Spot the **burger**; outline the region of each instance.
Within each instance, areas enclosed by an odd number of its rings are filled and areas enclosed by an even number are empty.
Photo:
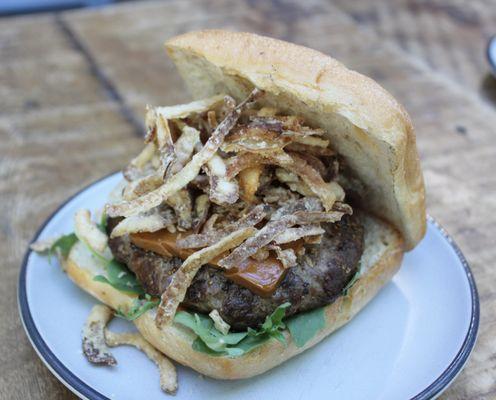
[[[400,104],[374,81],[347,68],[329,56],[304,47],[253,34],[210,30],[187,33],[169,40],[165,46],[195,100],[178,106],[146,108],[144,148],[123,170],[123,182],[111,193],[98,224],[87,209],[75,214],[75,235],[63,237],[49,247],[61,255],[64,271],[80,287],[105,304],[118,315],[133,321],[151,353],[164,355],[207,376],[219,379],[239,379],[261,374],[313,346],[354,317],[393,276],[401,264],[403,253],[413,248],[425,234],[426,220],[423,181],[411,119]],[[92,335],[103,327],[90,317],[82,345],[89,360],[113,364],[103,342],[99,348]]]

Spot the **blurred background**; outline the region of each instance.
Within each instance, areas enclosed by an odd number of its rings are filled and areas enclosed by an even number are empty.
[[[246,0],[243,14],[234,16],[237,20],[242,19],[253,27],[274,32],[277,37],[286,33],[275,31],[278,25],[260,27],[261,20],[256,17],[256,10],[271,9],[281,2],[276,19],[290,18],[286,22],[297,24],[314,12],[317,3],[322,3],[340,10],[358,26],[368,29],[389,44],[397,46],[442,75],[450,78],[455,83],[477,93],[487,101],[496,103],[496,82],[488,61],[488,41],[496,33],[496,0],[476,0],[469,2],[462,0],[377,0],[373,1],[359,0],[324,0],[320,2],[310,1],[307,5],[277,0],[270,1]],[[133,7],[145,7],[151,1],[113,0],[1,0],[0,5],[0,23],[26,15],[35,18],[43,18],[60,15],[67,10],[84,10],[97,13],[112,9],[126,3]],[[210,10],[206,15],[230,15],[229,11],[238,8],[226,2],[206,0],[199,1],[198,10],[192,10],[193,15],[201,14],[201,10],[206,6]],[[154,2],[167,8],[166,3],[170,3],[171,10],[178,8],[177,1],[164,0]],[[235,27],[240,25],[234,21],[224,20],[222,25]],[[163,16],[164,24],[171,22],[166,19],[174,16]],[[4,47],[10,43],[5,42],[8,32],[4,32]],[[3,62],[8,61],[8,54],[3,54]],[[493,58],[496,58],[496,42],[494,44]],[[182,9],[188,9],[188,2],[184,2]],[[211,26],[205,20],[200,26]],[[137,20],[132,22],[137,25],[141,22]],[[496,64],[494,60],[493,68],[496,72]]]
[[[189,96],[163,48],[165,39],[187,31],[205,28],[222,28],[254,32],[309,46],[332,56],[354,69],[375,79],[403,103],[414,121],[428,195],[428,212],[441,222],[460,244],[472,267],[480,291],[482,314],[478,343],[466,368],[442,399],[494,399],[496,395],[496,278],[494,238],[496,233],[496,127],[496,82],[488,57],[488,42],[496,32],[496,0],[353,0],[175,0],[153,1],[65,0],[0,0],[0,253],[3,263],[0,284],[0,352],[0,399],[73,398],[39,361],[24,335],[17,315],[16,282],[22,257],[37,228],[62,201],[85,185],[121,167],[141,148],[145,104],[166,105],[189,100]]]

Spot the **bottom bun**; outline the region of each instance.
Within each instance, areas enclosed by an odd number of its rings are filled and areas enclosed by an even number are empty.
[[[403,254],[401,236],[389,225],[373,217],[361,215],[365,229],[364,252],[360,261],[360,276],[350,289],[325,308],[326,325],[305,346],[298,348],[291,339],[289,332],[285,331],[287,347],[275,340],[271,340],[250,352],[238,358],[216,357],[195,351],[191,346],[195,336],[192,332],[178,324],[158,328],[154,321],[156,310],[150,310],[134,321],[137,328],[147,341],[170,358],[207,376],[218,379],[238,379],[247,378],[263,373],[315,345],[331,333],[346,323],[364,307],[393,276],[399,268]],[[78,242],[72,249],[63,266],[71,279],[80,287],[104,303],[116,310],[120,308],[125,309],[131,305],[135,296],[125,294],[104,283],[92,280],[97,274],[104,274],[104,270],[94,261],[93,257],[84,244]]]

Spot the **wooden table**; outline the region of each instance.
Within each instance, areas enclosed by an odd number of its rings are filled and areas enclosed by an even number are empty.
[[[473,269],[479,288],[482,312],[479,338],[474,353],[464,370],[442,399],[488,399],[496,397],[496,248],[494,240],[496,220],[496,143],[495,80],[488,78],[483,49],[485,41],[496,25],[496,5],[488,0],[476,0],[467,5],[445,1],[402,0],[389,3],[385,0],[375,2],[338,0],[332,3],[322,0],[250,0],[235,2],[224,0],[170,0],[172,1],[130,3],[106,8],[0,20],[0,252],[3,262],[0,284],[0,399],[62,399],[74,397],[51,374],[38,359],[21,327],[16,306],[16,283],[19,267],[28,242],[38,227],[58,204],[79,188],[120,167],[140,148],[144,104],[166,105],[189,99],[180,80],[161,47],[164,39],[179,33],[199,28],[218,27],[257,32],[310,46],[334,56],[353,68],[374,78],[395,95],[408,109],[415,123],[428,194],[428,209],[453,235],[464,251]]]

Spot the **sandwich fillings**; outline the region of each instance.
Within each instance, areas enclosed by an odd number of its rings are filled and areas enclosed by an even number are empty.
[[[344,191],[340,184],[340,162],[323,130],[307,126],[300,117],[280,113],[274,108],[262,106],[264,94],[256,90],[237,106],[230,96],[218,96],[181,106],[149,108],[146,117],[147,132],[145,149],[123,170],[127,182],[118,201],[107,205],[109,245],[116,260],[127,265],[150,296],[162,297],[157,320],[163,315],[161,308],[175,311],[179,303],[186,310],[208,314],[214,311],[235,331],[258,328],[281,304],[290,303],[285,310],[286,317],[327,305],[337,298],[356,273],[363,248],[363,227],[350,206],[344,202]],[[194,254],[215,245],[237,231],[253,228],[239,244],[215,254],[206,261],[195,262],[196,267],[192,273],[184,261]],[[168,288],[172,281],[179,289]]]
[[[341,185],[351,178],[343,175],[344,164],[322,129],[307,126],[301,117],[286,114],[263,104],[264,94],[256,89],[238,104],[230,96],[218,96],[178,106],[147,108],[145,147],[123,170],[124,182],[108,203],[99,223],[92,222],[90,211],[80,209],[75,216],[75,234],[66,235],[54,242],[34,243],[31,248],[67,258],[72,245],[81,240],[106,271],[105,275],[96,275],[94,280],[108,284],[121,291],[137,295],[132,308],[115,312],[118,316],[133,320],[156,308],[155,320],[158,327],[175,322],[192,329],[198,338],[192,343],[195,350],[217,356],[239,357],[272,338],[286,344],[285,328],[300,348],[324,325],[323,307],[331,303],[351,286],[359,273],[359,261],[363,252],[364,230],[359,218],[345,199],[345,193]]]

